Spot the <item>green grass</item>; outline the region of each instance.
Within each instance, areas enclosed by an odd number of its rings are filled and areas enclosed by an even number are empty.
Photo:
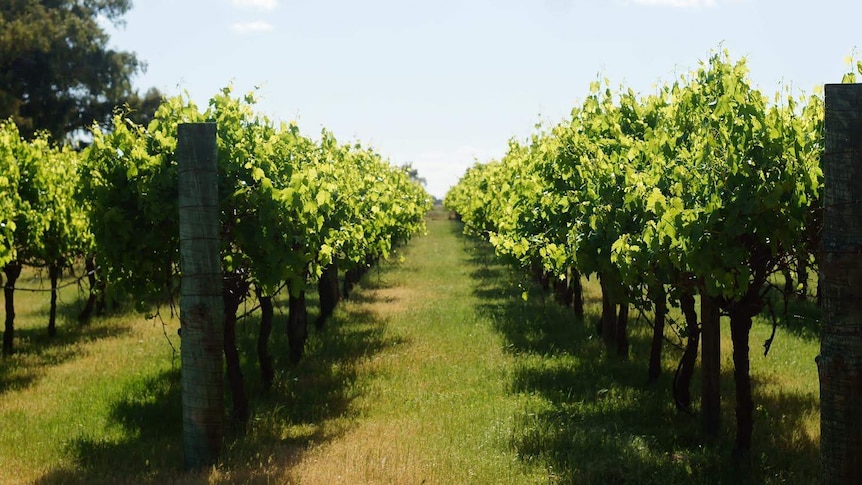
[[[727,323],[723,322],[724,367],[722,372],[723,434],[717,443],[708,443],[701,435],[699,418],[675,410],[670,392],[672,372],[681,352],[665,349],[664,374],[655,386],[646,386],[646,365],[649,349],[649,333],[645,325],[635,325],[632,334],[632,357],[626,361],[606,356],[602,343],[582,324],[567,325],[558,308],[548,308],[540,318],[533,317],[540,309],[517,303],[515,290],[508,295],[499,326],[509,337],[517,361],[512,390],[535,397],[531,406],[523,410],[512,440],[524,458],[541,460],[558,473],[563,482],[588,483],[705,483],[720,482],[781,483],[816,483],[818,468],[819,404],[817,400],[817,377],[813,359],[817,351],[816,341],[803,341],[780,333],[768,358],[758,352],[758,343],[768,337],[766,322],[758,321],[752,333],[752,363],[756,409],[755,413],[754,464],[748,477],[737,472],[729,465],[734,432],[732,368]],[[596,301],[587,319],[598,318]],[[691,390],[698,396],[699,382],[696,378]]]
[[[178,364],[164,332],[177,347],[176,320],[148,321],[132,313],[98,319],[85,328],[73,321],[79,298],[72,287],[65,294],[58,339],[49,342],[45,332],[47,296],[19,295],[19,353],[0,362],[0,483],[564,483],[814,483],[818,477],[819,406],[815,356],[818,351],[816,313],[809,305],[796,305],[781,325],[770,355],[764,358],[760,346],[772,329],[766,320],[758,319],[752,331],[752,363],[756,407],[753,464],[747,476],[730,467],[734,419],[729,333],[724,321],[723,434],[712,444],[702,439],[699,418],[674,410],[669,389],[679,350],[665,351],[664,373],[656,386],[645,385],[650,329],[641,321],[631,323],[631,359],[609,357],[591,330],[600,305],[597,284],[586,281],[587,322],[581,322],[525,281],[523,276],[498,264],[488,246],[460,236],[460,225],[438,214],[429,221],[429,234],[416,240],[366,276],[353,298],[341,304],[326,331],[311,333],[306,357],[297,367],[286,364],[286,301],[277,306],[272,346],[278,372],[274,389],[264,395],[255,365],[256,316],[241,321],[239,340],[253,416],[246,430],[229,429],[221,464],[197,474],[182,473]],[[316,316],[316,299],[310,294],[310,319]],[[520,299],[526,286],[530,298]]]
[[[80,470],[101,459],[115,467],[144,467],[146,450],[140,435],[167,425],[159,418],[135,428],[133,421],[139,417],[127,415],[127,404],[157,400],[162,389],[177,385],[178,360],[172,363],[172,350],[160,324],[132,314],[97,319],[87,326],[80,326],[75,319],[82,300],[74,285],[64,289],[60,296],[58,334],[53,340],[47,336],[48,295],[43,293],[16,292],[16,353],[0,362],[0,483],[27,483],[42,479],[49,482],[62,470]],[[18,287],[37,288],[39,283],[29,275],[18,282]],[[129,451],[102,457],[98,450],[113,448],[119,451],[123,446]],[[152,462],[173,465],[166,455],[153,454]]]

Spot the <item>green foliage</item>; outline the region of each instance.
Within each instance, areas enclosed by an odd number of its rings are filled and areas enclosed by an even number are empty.
[[[157,88],[150,88],[142,95],[136,91],[130,94],[123,107],[126,117],[138,125],[147,126],[154,118],[155,112],[162,103],[164,96]]]
[[[409,183],[405,173],[382,161],[378,154],[358,147],[341,146],[325,131],[319,144],[301,135],[295,124],[276,126],[253,111],[254,94],[235,99],[227,87],[210,100],[208,109],[202,112],[190,101],[178,96],[164,101],[146,128],[116,114],[112,133],[94,127],[94,141],[89,153],[83,196],[92,203],[91,219],[102,265],[117,291],[135,296],[139,300],[161,299],[175,291],[179,254],[177,192],[176,128],[179,123],[211,120],[217,123],[219,193],[221,210],[222,262],[224,274],[235,274],[272,293],[281,282],[287,282],[292,291],[299,291],[319,276],[323,267],[337,260],[357,262],[387,256],[392,244],[422,229],[423,215],[430,206],[427,194],[418,184]]]
[[[62,140],[71,132],[85,129],[94,122],[107,123],[115,106],[125,103],[132,93],[130,78],[143,67],[134,54],[109,48],[109,37],[98,22],[101,17],[116,23],[131,6],[130,0],[9,0],[0,3],[0,118],[12,117],[26,139],[41,130],[47,130],[55,140]]]
[[[0,123],[0,268],[16,258],[14,239],[14,234],[16,227],[15,221],[17,214],[17,208],[19,204],[18,189],[19,175],[17,159],[20,148],[20,138],[15,125],[10,122]]]
[[[617,343],[617,353],[628,355],[627,308],[632,302],[641,309],[666,307],[658,298],[700,294],[731,314],[737,394],[737,447],[747,450],[750,446],[752,414],[749,347],[750,318],[764,310],[770,275],[807,265],[817,240],[816,217],[823,176],[818,165],[822,146],[823,101],[818,97],[798,100],[788,94],[777,94],[773,103],[750,85],[745,61],[733,62],[727,53],[715,53],[695,71],[643,98],[624,88],[616,92],[596,82],[582,105],[573,109],[572,120],[536,137],[527,151],[512,143],[504,160],[473,169],[446,200],[473,232],[488,233],[498,252],[513,256],[519,264],[564,278],[571,268],[584,275],[599,274],[603,303],[601,332],[607,344]],[[657,325],[650,361],[650,377],[658,374],[662,329]],[[523,184],[524,173],[540,173],[534,188]],[[466,195],[479,192],[480,210]],[[622,324],[614,324],[617,303]]]
[[[862,75],[862,61],[858,61],[854,58],[856,53],[854,48],[854,50],[849,56],[845,58],[845,64],[847,65],[848,71],[842,78],[842,83],[857,83],[857,73]]]
[[[643,98],[626,88],[616,92],[596,81],[582,105],[573,109],[571,119],[534,136],[528,148],[511,141],[509,151],[502,160],[472,167],[446,197],[446,205],[460,214],[469,232],[487,234],[498,253],[512,257],[520,267],[539,266],[560,277],[572,266],[584,274],[598,273],[613,283],[614,301],[641,297],[644,287],[659,284],[705,292],[732,302],[744,296],[751,287],[760,290],[769,275],[794,254],[812,250],[805,234],[823,179],[818,165],[822,142],[822,98],[797,99],[788,94],[776,95],[774,104],[748,83],[745,60],[733,63],[726,52],[713,54],[699,69]]]
[[[39,266],[67,261],[88,251],[91,245],[91,238],[84,206],[74,199],[80,178],[80,155],[66,147],[58,148],[52,146],[45,133],[40,133],[31,141],[26,141],[21,138],[15,124],[8,120],[0,125],[0,162],[3,174],[0,178],[0,209],[0,237],[0,261],[1,265],[13,260],[26,264]]]

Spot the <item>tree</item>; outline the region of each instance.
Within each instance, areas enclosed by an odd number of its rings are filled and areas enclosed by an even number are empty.
[[[142,96],[136,91],[131,94],[126,101],[125,106],[126,112],[124,117],[137,124],[146,127],[155,117],[155,113],[162,102],[164,95],[157,88],[151,87]]]
[[[0,118],[12,118],[26,139],[41,129],[49,132],[55,140],[62,140],[75,131],[85,129],[95,122],[107,125],[116,106],[126,103],[132,95],[130,78],[145,67],[133,53],[108,49],[108,36],[99,23],[99,19],[106,19],[116,25],[121,23],[120,17],[131,8],[131,0],[8,0],[0,3]]]
[[[427,185],[427,181],[425,177],[420,177],[418,169],[412,166],[412,162],[408,162],[401,167],[404,172],[409,176],[410,180],[424,187],[428,186]]]

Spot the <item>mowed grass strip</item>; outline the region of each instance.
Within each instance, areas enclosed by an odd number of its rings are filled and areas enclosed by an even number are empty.
[[[626,362],[608,354],[592,329],[600,308],[598,285],[586,280],[587,322],[580,322],[514,271],[500,265],[489,246],[459,235],[462,227],[439,212],[429,222],[429,231],[370,272],[323,332],[312,329],[304,361],[289,367],[285,340],[286,302],[280,297],[271,347],[278,371],[275,387],[267,394],[262,392],[256,364],[257,314],[243,320],[239,326],[241,355],[254,416],[245,430],[229,429],[221,464],[195,474],[182,473],[178,364],[159,324],[131,313],[97,320],[82,329],[73,321],[78,295],[65,292],[59,339],[44,338],[47,310],[45,296],[20,297],[18,354],[0,363],[0,483],[750,483],[812,483],[817,481],[819,410],[817,376],[813,360],[817,352],[817,311],[806,304],[793,305],[767,358],[757,351],[772,329],[765,319],[756,320],[752,335],[752,368],[756,403],[753,466],[746,475],[730,466],[734,417],[729,331],[723,323],[723,435],[714,443],[701,436],[699,418],[674,409],[669,387],[680,352],[667,346],[662,380],[651,388],[645,384],[650,331],[644,318],[630,323],[632,355]],[[176,320],[165,319],[168,338],[177,346]],[[310,320],[316,316],[316,297],[309,294]],[[699,382],[694,380],[693,395],[698,396]]]
[[[142,477],[153,469],[181,466],[181,443],[154,443],[146,438],[170,425],[172,403],[162,399],[165,392],[178,386],[179,359],[173,355],[178,341],[175,321],[167,322],[168,330],[158,320],[147,320],[133,313],[95,319],[87,325],[80,325],[75,318],[83,305],[83,294],[73,284],[61,290],[58,317],[58,335],[51,340],[47,332],[49,294],[23,291],[16,292],[16,354],[0,359],[0,483],[68,482],[86,470],[93,460],[108,462],[113,469],[138,469]],[[42,286],[35,273],[28,272],[18,283],[18,287],[35,288]],[[158,411],[149,416],[137,413],[137,406],[152,407]]]
[[[512,483],[547,481],[544,467],[521,462],[510,444],[516,413],[525,404],[509,390],[513,361],[473,291],[475,268],[467,259],[459,227],[449,220],[429,220],[429,231],[370,272],[324,331],[312,330],[305,359],[298,366],[288,366],[285,338],[286,304],[280,297],[272,346],[279,371],[274,389],[267,395],[261,391],[254,350],[258,326],[255,315],[242,321],[239,331],[244,372],[254,414],[246,431],[229,430],[221,464],[196,474],[182,473],[178,362],[174,361],[161,324],[132,313],[98,320],[80,330],[70,309],[60,325],[61,340],[22,346],[11,367],[33,375],[17,379],[17,371],[5,373],[0,398],[0,461],[0,482],[7,483],[292,483],[447,483],[451,482]],[[23,342],[41,331],[42,305],[34,299],[32,311],[18,311]],[[177,321],[166,317],[166,330],[175,347]],[[66,360],[37,359],[40,354],[68,353]],[[317,311],[315,295],[309,294],[310,321]]]
[[[310,451],[286,476],[292,481],[306,483],[515,483],[547,481],[545,468],[522,462],[510,444],[515,415],[524,404],[519,396],[509,392],[514,361],[474,291],[476,267],[467,261],[459,226],[450,221],[431,219],[427,236],[415,239],[402,253],[401,263],[385,264],[379,272],[371,271],[359,296],[347,304],[347,312],[372,313],[383,329],[383,339],[397,343],[369,356],[358,365],[363,390],[351,404],[357,420],[340,437]]]

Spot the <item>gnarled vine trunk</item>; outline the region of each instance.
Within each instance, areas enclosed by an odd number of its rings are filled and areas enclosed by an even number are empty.
[[[553,278],[553,285],[555,300],[564,307],[571,308],[574,298],[573,290],[566,279]]]
[[[338,275],[338,266],[334,263],[324,269],[318,282],[318,290],[320,305],[320,313],[318,317],[315,321],[315,327],[319,329],[324,328],[327,321],[333,314],[339,300]]]
[[[362,270],[359,266],[355,266],[345,271],[342,294],[345,300],[349,299],[351,293],[354,287],[360,280],[363,274]]]
[[[289,299],[288,331],[289,358],[291,362],[295,364],[299,362],[303,356],[305,343],[308,335],[307,312],[304,291],[300,291],[295,297],[291,292]]]
[[[610,292],[607,284],[600,273],[599,278],[600,285],[602,292],[602,309],[601,318],[598,324],[598,332],[601,336],[607,348],[611,349],[615,347],[616,325],[616,305],[612,303]]]
[[[661,360],[664,336],[665,320],[667,312],[667,297],[664,285],[657,285],[650,291],[655,307],[655,315],[654,320],[648,371],[648,384],[656,383],[661,373]]]
[[[749,338],[752,325],[752,317],[758,313],[761,305],[756,304],[757,296],[756,291],[750,291],[742,301],[729,306],[731,337],[733,345],[734,379],[736,391],[736,434],[735,451],[738,457],[743,457],[748,455],[751,449],[751,441],[753,430],[753,403],[750,370],[750,357]]]
[[[546,292],[550,289],[552,277],[544,268],[542,264],[538,262],[533,262],[530,271],[535,282]]]
[[[807,299],[808,291],[808,256],[807,253],[803,256],[799,256],[796,260],[796,267],[795,269],[799,286],[797,290],[797,300],[803,301]]]
[[[257,344],[257,351],[261,375],[263,390],[268,391],[271,389],[274,379],[275,374],[272,356],[269,351],[269,342],[272,331],[274,310],[271,296],[264,296],[258,289],[257,294],[261,310],[261,324]]]
[[[695,297],[690,293],[685,293],[680,296],[680,308],[685,318],[686,324],[686,346],[675,375],[673,385],[673,393],[676,405],[679,409],[689,412],[691,404],[691,383],[694,373],[700,339],[701,331],[695,306]]]
[[[89,285],[89,294],[85,306],[79,314],[78,319],[79,323],[84,324],[89,322],[96,304],[98,296],[98,290],[96,272],[95,258],[92,256],[88,256],[84,259],[85,263],[85,269]]]
[[[581,280],[581,275],[577,269],[571,268],[567,278],[569,285],[572,289],[573,297],[573,306],[576,317],[582,321],[584,317],[584,309],[583,290]]]
[[[3,338],[3,355],[10,355],[14,353],[14,323],[15,315],[14,300],[15,284],[21,273],[22,269],[22,265],[18,261],[14,261],[7,264],[3,269],[6,276],[6,282],[4,286],[5,312],[6,310],[5,321],[5,328]]]
[[[237,311],[248,290],[247,283],[241,280],[240,275],[226,275],[224,283],[224,339],[223,343],[228,383],[231,392],[232,404],[232,418],[235,422],[246,423],[250,416],[249,405],[244,383],[237,346],[236,333]]]
[[[701,353],[702,361],[702,394],[701,405],[703,416],[704,433],[709,437],[718,437],[720,430],[720,371],[721,367],[720,330],[720,308],[718,302],[708,295],[701,295],[702,345]]]
[[[57,301],[58,281],[60,276],[61,270],[60,264],[55,262],[49,265],[49,274],[51,289],[48,330],[49,336],[54,337],[56,334],[56,319]]]
[[[615,334],[617,353],[619,357],[628,358],[629,354],[629,342],[627,334],[627,328],[629,312],[629,303],[621,303],[619,306],[619,311],[616,325]]]

